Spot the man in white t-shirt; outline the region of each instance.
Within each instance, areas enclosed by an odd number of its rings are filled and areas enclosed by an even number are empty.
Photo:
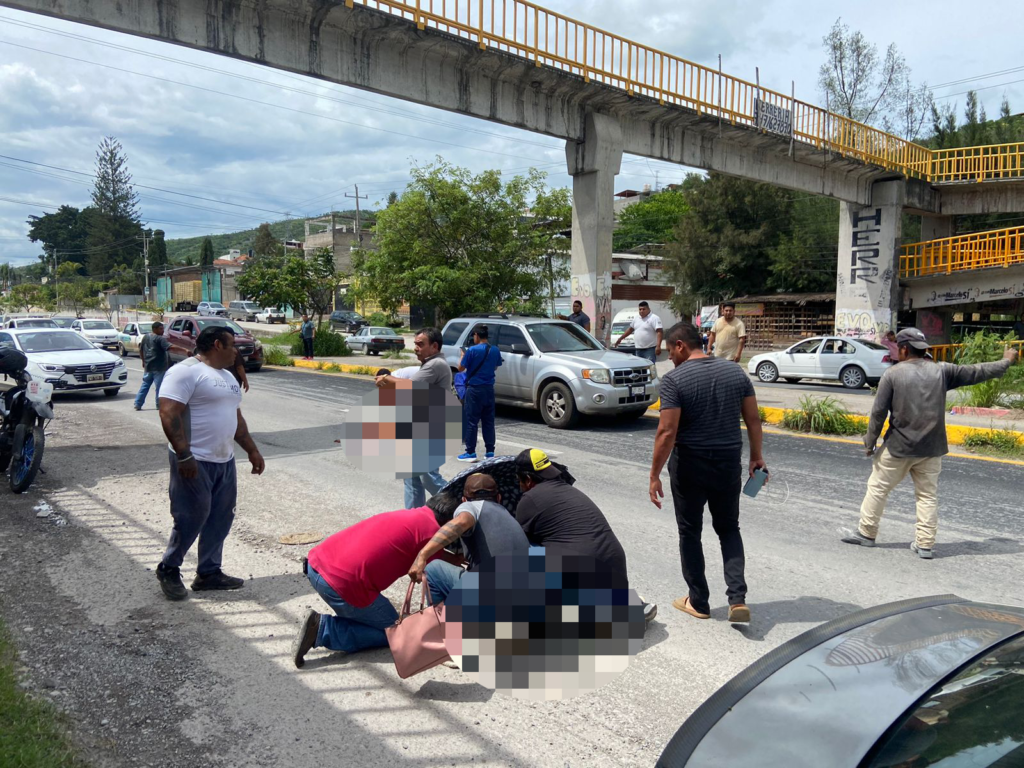
[[[739,363],[746,341],[745,323],[735,316],[735,303],[727,302],[722,305],[722,316],[718,318],[713,327],[709,339],[709,347],[713,348],[713,356],[717,358],[724,358]]]
[[[642,300],[638,306],[638,316],[634,318],[629,327],[622,336],[618,339],[613,347],[617,347],[628,337],[632,334],[635,340],[635,355],[655,363],[661,351],[663,340],[663,326],[659,317],[651,312],[648,302]]]
[[[238,589],[243,585],[243,579],[226,575],[221,569],[223,545],[233,522],[237,493],[234,442],[247,452],[253,474],[263,474],[264,460],[250,435],[240,409],[242,396],[239,384],[230,372],[235,360],[234,334],[225,326],[212,326],[204,329],[196,339],[196,355],[170,368],[165,376],[160,392],[159,407],[162,426],[169,442],[170,476],[169,494],[173,527],[169,543],[157,570],[157,577],[166,598],[180,601],[188,595],[179,574],[183,559],[194,542],[199,538],[197,575],[191,586],[192,591]]]

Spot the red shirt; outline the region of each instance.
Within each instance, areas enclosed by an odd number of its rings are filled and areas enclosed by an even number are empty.
[[[308,555],[308,562],[349,605],[358,608],[370,606],[383,590],[407,574],[418,553],[439,530],[434,514],[427,506],[377,514],[331,536],[311,550]]]

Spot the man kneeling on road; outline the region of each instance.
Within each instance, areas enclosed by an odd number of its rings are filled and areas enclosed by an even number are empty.
[[[463,492],[463,503],[455,507],[455,500],[447,491],[435,496],[428,503],[434,510],[435,518],[441,528],[420,552],[408,573],[412,580],[420,583],[425,572],[433,604],[443,602],[464,572],[460,567],[438,560],[427,562],[448,546],[461,539],[466,552],[470,570],[477,570],[485,563],[500,555],[528,555],[530,544],[521,527],[502,504],[495,478],[483,473],[475,473],[466,479]]]
[[[594,502],[580,490],[565,482],[561,471],[551,463],[545,452],[538,449],[525,449],[516,458],[516,471],[523,494],[517,506],[516,517],[531,544],[544,547],[555,552],[588,556],[611,571],[615,588],[628,588],[627,566],[625,553],[606,518]],[[651,622],[657,614],[657,604],[644,602],[644,616],[647,623]]]
[[[172,367],[165,376],[160,392],[159,409],[162,426],[169,443],[170,476],[169,491],[173,528],[168,546],[157,569],[157,578],[166,597],[171,600],[185,600],[187,593],[180,576],[180,566],[193,543],[199,538],[197,575],[191,586],[193,591],[239,589],[243,584],[243,579],[225,575],[221,569],[223,545],[233,523],[237,494],[237,481],[233,441],[245,450],[252,466],[252,474],[263,474],[265,463],[250,434],[240,409],[242,395],[239,385],[228,371],[235,359],[234,334],[223,325],[204,328],[196,340],[196,355]]]
[[[310,648],[321,647],[349,653],[388,645],[385,629],[395,623],[399,615],[388,599],[380,593],[406,574],[417,555],[438,531],[439,525],[431,509],[425,506],[374,515],[329,537],[309,552],[305,572],[312,586],[333,610],[335,615],[321,614],[312,610],[307,613],[293,645],[293,661],[300,669]]]

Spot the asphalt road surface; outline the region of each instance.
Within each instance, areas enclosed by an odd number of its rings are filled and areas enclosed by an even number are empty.
[[[907,549],[913,533],[913,495],[909,484],[895,491],[874,551],[839,543],[840,528],[853,528],[870,466],[861,449],[850,443],[774,434],[766,437],[765,456],[773,475],[769,491],[741,503],[752,623],[743,629],[727,624],[721,560],[710,524],[705,532],[713,620],[700,622],[673,609],[670,601],[684,593],[671,502],[659,511],[647,499],[647,479],[656,419],[613,421],[585,419],[575,431],[552,431],[532,412],[499,408],[498,453],[539,446],[570,467],[580,487],[602,507],[627,552],[631,585],[661,608],[640,653],[619,678],[595,693],[563,701],[525,702],[475,685],[458,671],[441,667],[403,681],[398,678],[386,649],[349,656],[314,651],[301,672],[292,667],[288,646],[307,606],[324,608],[297,570],[306,548],[280,545],[277,537],[290,532],[331,533],[372,514],[402,506],[402,482],[355,470],[335,443],[347,414],[373,386],[368,380],[293,371],[254,373],[242,409],[268,463],[263,477],[248,476],[242,455],[236,524],[225,551],[225,570],[250,579],[240,593],[191,596],[183,605],[164,601],[150,569],[158,562],[169,530],[166,451],[152,402],[138,414],[130,407],[140,364],[132,358],[129,385],[118,399],[79,395],[58,401],[45,463],[48,472],[28,496],[14,497],[0,489],[6,521],[0,528],[0,602],[18,643],[28,648],[29,675],[52,669],[111,694],[85,706],[72,681],[65,703],[75,727],[95,737],[96,749],[114,765],[140,765],[164,755],[162,765],[184,764],[198,755],[208,765],[521,765],[526,766],[651,765],[687,715],[728,679],[774,647],[815,625],[863,607],[905,598],[951,592],[979,601],[1024,604],[1024,526],[1020,514],[1021,465],[947,457],[940,485],[940,529],[935,561],[921,561]],[[149,656],[130,669],[143,678],[183,669],[147,684],[173,704],[129,753],[110,732],[134,733],[129,683],[109,680],[110,670],[134,663],[131,642],[142,636]],[[55,637],[42,638],[26,595],[39,595],[41,616],[50,615]],[[93,655],[79,654],[63,615],[73,618],[75,636],[103,639]],[[441,471],[449,477],[466,467],[451,460]],[[387,592],[396,604],[405,591],[401,582]],[[183,570],[188,584],[194,559]]]

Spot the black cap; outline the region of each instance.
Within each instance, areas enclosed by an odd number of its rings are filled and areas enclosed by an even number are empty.
[[[539,449],[526,449],[517,455],[515,462],[517,471],[537,474],[546,479],[556,479],[562,476],[562,471],[552,464],[546,453]]]
[[[908,344],[918,350],[928,350],[930,346],[923,332],[916,328],[904,328],[897,333],[896,340],[897,345],[902,344]]]

